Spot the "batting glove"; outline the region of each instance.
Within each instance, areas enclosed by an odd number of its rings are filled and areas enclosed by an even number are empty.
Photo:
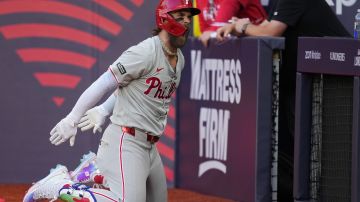
[[[73,146],[75,142],[75,138],[77,131],[76,123],[70,118],[68,117],[66,117],[63,119],[51,130],[50,135],[50,142],[56,146],[57,146],[63,143],[69,139],[70,139],[70,146]]]
[[[80,120],[78,126],[81,130],[82,131],[86,131],[92,128],[93,130],[91,131],[95,134],[97,131],[102,132],[102,127],[104,124],[109,113],[100,105],[88,110],[85,114]]]

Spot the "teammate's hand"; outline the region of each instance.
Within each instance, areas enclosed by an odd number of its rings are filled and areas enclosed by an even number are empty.
[[[70,139],[70,146],[73,146],[75,142],[75,137],[77,132],[77,128],[75,122],[71,119],[68,117],[66,117],[63,119],[51,130],[50,135],[50,142],[56,146],[57,146],[63,143],[69,139]]]
[[[249,24],[250,22],[249,18],[244,18],[240,19],[236,17],[232,17],[231,22],[231,23],[217,29],[216,37],[218,41],[224,41],[225,39],[230,37],[231,35],[236,36],[240,36],[244,34],[243,32],[243,28],[245,24]]]
[[[230,35],[233,31],[234,33],[235,28],[235,24],[227,24],[222,27],[218,28],[216,32],[217,32],[216,37],[218,41],[223,41],[227,38],[231,36]]]
[[[103,109],[101,105],[88,110],[85,114],[80,120],[78,126],[81,130],[82,131],[86,131],[92,128],[93,128],[93,133],[95,134],[97,131],[102,132],[102,127],[104,124],[108,115],[108,113]]]
[[[213,32],[211,31],[206,31],[202,33],[199,37],[199,39],[206,48],[208,46],[208,42],[210,39]]]

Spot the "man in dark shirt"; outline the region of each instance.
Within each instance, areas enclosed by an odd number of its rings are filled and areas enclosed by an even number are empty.
[[[247,19],[232,18],[236,22],[217,29],[217,39],[221,41],[225,39],[230,34],[239,36],[243,35],[256,36],[281,36],[285,37],[285,49],[283,53],[283,65],[280,69],[279,120],[279,176],[278,201],[283,202],[293,201],[292,196],[293,162],[294,128],[295,94],[295,90],[297,55],[297,42],[299,36],[306,36],[321,37],[325,36],[350,37],[349,34],[328,5],[325,0],[278,0],[275,8],[270,16],[270,20],[260,25],[254,25]]]

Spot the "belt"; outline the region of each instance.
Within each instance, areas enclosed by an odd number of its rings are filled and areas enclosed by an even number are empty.
[[[146,134],[147,141],[151,143],[152,144],[156,143],[160,138],[158,136],[150,135],[149,132],[144,132],[142,133]],[[123,125],[122,130],[122,131],[133,136],[137,135],[136,134],[136,130],[138,130],[132,127],[124,127]]]

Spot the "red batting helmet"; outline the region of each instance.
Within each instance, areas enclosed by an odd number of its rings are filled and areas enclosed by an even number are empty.
[[[192,0],[160,0],[156,10],[156,22],[158,27],[165,30],[171,34],[175,36],[179,36],[183,35],[186,30],[186,28],[181,24],[176,21],[169,13],[170,12],[180,10],[185,10],[190,11],[192,15],[196,15],[200,13],[201,12],[198,8],[194,8],[192,4]]]

